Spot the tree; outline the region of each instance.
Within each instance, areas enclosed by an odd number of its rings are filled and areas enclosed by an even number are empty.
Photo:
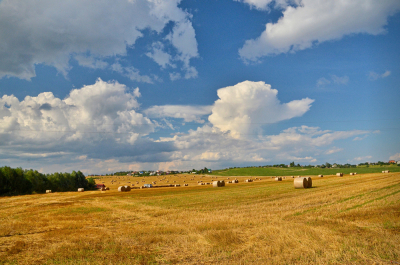
[[[293,160],[290,164],[290,167],[295,167],[295,162]]]

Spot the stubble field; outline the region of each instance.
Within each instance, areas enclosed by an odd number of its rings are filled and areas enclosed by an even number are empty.
[[[333,176],[313,177],[313,189],[293,189],[293,179],[288,177],[281,182],[274,181],[271,177],[252,177],[261,179],[251,183],[243,183],[244,177],[228,177],[240,179],[238,184],[228,184],[224,187],[214,188],[210,185],[198,186],[197,181],[210,182],[215,176],[197,176],[183,175],[169,176],[160,182],[161,177],[141,178],[103,177],[97,181],[110,187],[110,191],[94,191],[41,194],[0,198],[0,264],[306,264],[400,264],[400,173],[376,173],[339,177]],[[142,189],[134,189],[129,192],[117,192],[118,185],[141,185],[157,181],[156,185],[181,184],[181,187]],[[217,179],[229,181],[226,176]]]

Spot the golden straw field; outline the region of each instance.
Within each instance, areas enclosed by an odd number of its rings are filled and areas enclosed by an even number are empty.
[[[154,177],[102,177],[96,181],[110,187],[110,191],[93,191],[40,194],[0,198],[0,264],[400,264],[400,173],[376,173],[355,175],[312,177],[313,189],[293,189],[293,178],[287,177],[280,182],[270,177],[252,177],[255,182],[243,183],[248,177],[227,177],[178,175]],[[133,185],[137,187],[154,181],[157,185],[178,184],[182,187],[133,189],[129,192],[117,192],[118,185]],[[227,186],[215,188],[210,185],[198,185],[198,180],[210,184],[212,180],[225,180]],[[240,181],[236,185],[227,182],[236,178]]]

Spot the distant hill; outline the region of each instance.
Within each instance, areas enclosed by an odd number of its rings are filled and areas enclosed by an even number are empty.
[[[394,165],[387,165],[385,166],[377,166],[350,168],[307,168],[297,167],[285,168],[269,167],[261,168],[257,167],[245,168],[234,168],[222,170],[214,170],[211,175],[230,176],[292,176],[317,175],[321,174],[326,175],[333,175],[339,172],[346,174],[353,172],[357,172],[358,174],[373,173],[379,173],[384,170],[389,170],[392,172],[400,172],[400,166]]]

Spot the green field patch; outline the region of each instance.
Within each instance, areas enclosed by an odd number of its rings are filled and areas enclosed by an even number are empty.
[[[299,167],[289,168],[263,167],[265,168],[256,167],[252,168],[234,168],[221,170],[217,170],[213,171],[211,175],[228,176],[283,176],[298,175],[302,176],[319,175],[319,174],[326,175],[334,175],[339,172],[346,174],[353,172],[357,172],[357,174],[380,173],[384,170],[389,170],[392,172],[400,172],[400,167],[396,165],[392,165],[388,166],[374,166],[366,167],[344,168],[303,168]]]
[[[344,212],[358,208],[359,208],[367,204],[380,200],[384,199],[390,196],[392,196],[398,193],[400,193],[400,190],[399,190],[397,191],[396,191],[392,193],[376,198],[368,201],[361,204],[356,205],[352,207],[342,210],[341,212]]]

